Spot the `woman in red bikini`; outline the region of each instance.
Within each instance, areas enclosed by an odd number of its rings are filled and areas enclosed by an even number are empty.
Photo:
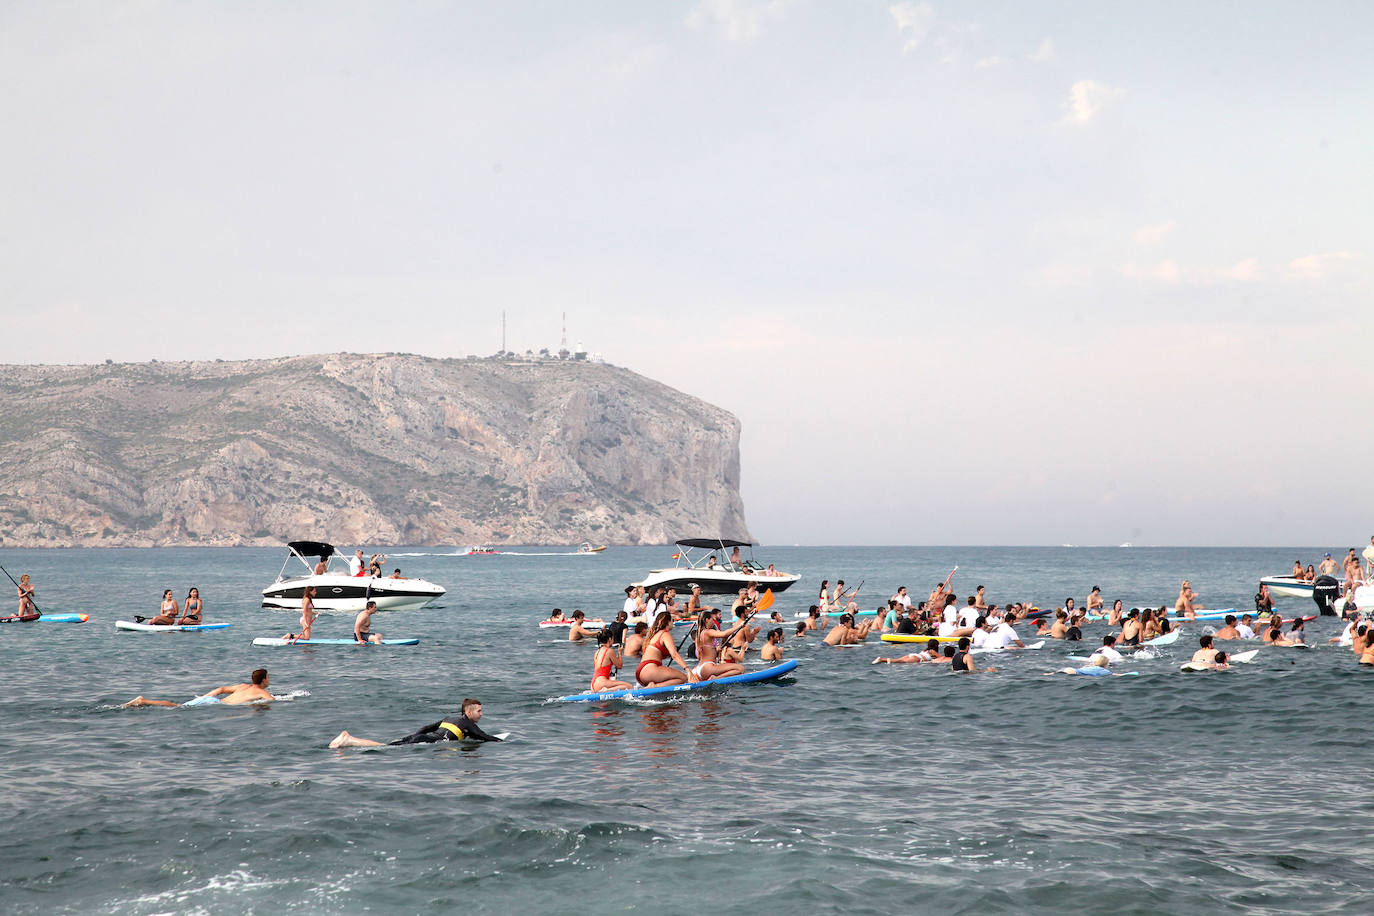
[[[689,682],[694,683],[700,679],[690,669],[679,653],[672,637],[672,617],[666,610],[658,613],[645,641],[641,661],[635,672],[637,682],[642,686],[670,686]],[[681,672],[672,668],[665,660],[670,657],[682,667]]]
[[[633,685],[613,678],[615,671],[623,665],[623,659],[612,644],[613,632],[608,628],[603,628],[596,636],[598,647],[594,655],[594,670],[590,688],[592,692],[609,690],[632,689]]]

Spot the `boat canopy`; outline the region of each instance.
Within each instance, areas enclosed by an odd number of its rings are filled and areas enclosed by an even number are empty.
[[[303,556],[313,557],[317,556],[326,560],[336,552],[334,546],[327,543],[308,541],[294,541],[287,544],[289,549]]]
[[[714,549],[734,547],[753,547],[752,542],[729,539],[720,539],[688,538],[675,541],[677,546],[704,549]]]

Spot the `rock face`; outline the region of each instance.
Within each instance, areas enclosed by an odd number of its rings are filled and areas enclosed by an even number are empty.
[[[583,361],[467,359],[436,360],[417,356],[336,354],[255,361],[0,367],[5,408],[0,417],[0,546],[70,546],[275,545],[289,539],[320,539],[342,544],[460,545],[478,543],[665,543],[682,536],[748,537],[739,491],[739,423],[732,414],[623,369]]]

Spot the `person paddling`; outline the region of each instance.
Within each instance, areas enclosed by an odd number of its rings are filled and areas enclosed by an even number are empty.
[[[29,573],[22,574],[17,585],[18,593],[18,616],[23,617],[39,614],[34,599],[35,589],[31,582]]]
[[[482,717],[482,702],[473,698],[464,698],[461,704],[461,715],[452,716],[423,727],[412,734],[387,744],[383,742],[352,736],[346,729],[330,742],[329,748],[392,746],[431,743],[452,740],[465,740],[486,742],[501,741],[501,737],[489,734],[479,727],[478,723]]]
[[[213,698],[213,701],[229,705],[236,705],[260,701],[270,701],[276,698],[268,691],[269,681],[268,669],[260,668],[253,671],[250,676],[250,682],[222,686],[194,699],[204,701]],[[195,704],[186,704],[169,701],[147,699],[141,695],[124,704],[122,708],[130,708],[154,706],[163,707],[175,707]]]

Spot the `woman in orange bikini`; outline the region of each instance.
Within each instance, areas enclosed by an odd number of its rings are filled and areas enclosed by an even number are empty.
[[[666,610],[656,616],[645,641],[641,661],[635,672],[636,681],[642,686],[668,686],[698,681],[698,676],[692,672],[679,653],[672,637],[672,617]],[[666,661],[669,657],[683,668],[682,672],[673,669]]]
[[[633,685],[614,678],[614,674],[623,664],[623,659],[612,644],[613,632],[608,628],[603,628],[596,636],[598,647],[594,655],[594,670],[590,688],[592,692],[609,690],[632,689]]]

